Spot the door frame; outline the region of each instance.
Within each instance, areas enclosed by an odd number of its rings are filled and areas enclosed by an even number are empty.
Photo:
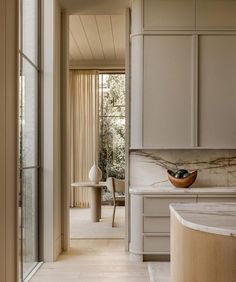
[[[70,196],[71,174],[70,151],[70,118],[71,120],[70,106],[69,83],[69,62],[68,58],[69,50],[69,15],[65,10],[62,13],[62,122],[63,120],[62,127],[62,248],[64,251],[68,250],[70,243]],[[125,64],[126,86],[126,144],[125,155],[126,153],[125,188],[125,250],[129,251],[130,231],[130,208],[129,185],[129,163],[130,131],[130,55],[130,28],[131,24],[130,19],[130,8],[125,8],[125,38],[126,36],[125,45]]]

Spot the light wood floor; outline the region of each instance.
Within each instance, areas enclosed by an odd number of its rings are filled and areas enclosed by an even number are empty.
[[[70,238],[73,239],[123,239],[125,236],[125,206],[118,206],[116,209],[115,222],[115,226],[116,227],[112,228],[112,222],[113,206],[102,206],[102,217],[100,222],[91,222],[91,211],[89,208],[85,209],[81,208],[70,208]]]
[[[71,240],[71,247],[69,251],[61,254],[57,262],[51,263],[44,263],[37,273],[30,281],[35,282],[112,282],[149,282],[148,268],[148,264],[144,262],[135,262],[129,260],[129,254],[124,251],[124,240],[120,239],[103,239],[93,240],[95,239],[83,240]]]

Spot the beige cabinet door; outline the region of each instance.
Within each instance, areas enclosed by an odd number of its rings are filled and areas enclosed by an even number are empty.
[[[236,148],[236,36],[232,35],[204,35],[199,38],[199,147],[218,148]]]
[[[192,56],[193,48],[193,40],[192,36],[159,35],[157,36],[145,36],[144,41],[144,60],[143,111],[143,143],[144,147],[191,147],[193,142],[192,133],[192,126],[193,122],[192,118],[193,78],[193,60]]]
[[[236,29],[236,1],[234,0],[196,0],[196,29],[217,30],[228,29]]]
[[[147,30],[191,30],[195,29],[195,0],[144,0],[144,29]]]

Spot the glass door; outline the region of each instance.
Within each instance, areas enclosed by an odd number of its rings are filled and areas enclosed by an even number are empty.
[[[21,259],[20,263],[21,273],[21,280],[24,280],[31,272],[38,263],[38,205],[38,200],[39,188],[38,184],[39,160],[39,104],[39,79],[40,75],[39,52],[39,0],[20,0],[20,46],[19,50],[20,68],[20,79],[19,83],[20,87],[18,111],[19,113],[19,144],[20,194],[20,223],[21,235],[20,239],[21,243]]]

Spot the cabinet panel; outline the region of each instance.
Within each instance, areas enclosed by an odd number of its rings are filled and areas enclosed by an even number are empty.
[[[138,148],[142,147],[142,130],[143,100],[143,36],[136,36],[132,38],[131,51],[131,66],[136,66],[131,68],[131,98],[130,105],[131,109],[130,118],[130,144],[132,148]]]
[[[169,216],[163,217],[146,217],[145,215],[144,220],[144,232],[150,233],[157,232],[169,233],[170,231],[170,220]]]
[[[146,147],[189,147],[193,144],[191,127],[192,125],[192,114],[193,80],[193,61],[192,57],[193,47],[193,43],[192,36],[160,36],[145,36],[144,41],[144,91],[143,106],[144,110],[143,115],[143,145]]]
[[[170,251],[170,237],[165,235],[159,235],[157,236],[144,236],[144,252],[150,252],[165,253],[169,253]]]
[[[175,30],[184,29],[188,30],[191,29],[195,29],[195,0],[144,0],[144,29],[149,30]]]
[[[236,29],[236,1],[232,0],[197,0],[196,3],[196,28],[199,29],[214,29],[218,30],[227,29]]]
[[[165,216],[169,216],[170,214],[169,205],[172,203],[181,203],[196,202],[196,197],[192,196],[188,196],[190,197],[144,197],[144,215],[152,215]]]
[[[199,195],[197,201],[197,202],[201,203],[199,202],[232,202],[236,203],[236,196],[221,196],[223,195],[219,196],[203,196]]]
[[[236,148],[236,112],[235,108],[236,102],[236,51],[236,35],[220,35],[216,36],[212,35],[205,35],[199,37],[199,145],[203,147],[216,148]]]

